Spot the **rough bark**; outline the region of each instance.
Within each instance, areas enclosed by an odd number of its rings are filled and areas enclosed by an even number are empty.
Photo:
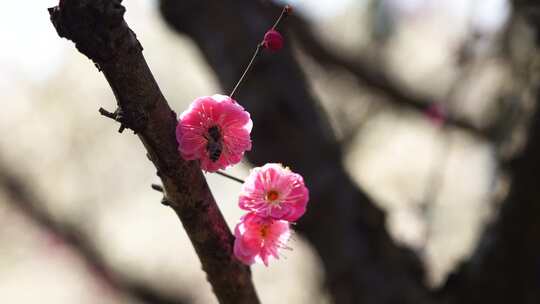
[[[423,272],[421,264],[413,253],[395,244],[385,229],[385,215],[350,178],[343,167],[341,149],[333,132],[317,101],[308,89],[307,83],[290,47],[286,47],[278,53],[263,53],[235,96],[250,112],[254,121],[253,136],[254,147],[247,157],[255,165],[261,165],[267,162],[281,162],[304,176],[310,190],[310,200],[308,211],[297,226],[302,233],[313,245],[320,257],[326,273],[326,284],[336,303],[413,303],[417,304],[430,302],[427,290],[423,285]],[[259,1],[229,1],[225,6],[221,1],[203,0],[180,1],[161,0],[161,10],[165,19],[174,29],[191,37],[195,42],[216,74],[225,92],[231,89],[247,63],[253,50],[279,13],[280,8],[270,5],[266,6]],[[287,28],[287,20],[281,27]]]
[[[59,35],[75,42],[77,49],[93,61],[104,74],[117,99],[118,109],[113,113],[103,113],[116,119],[121,123],[121,129],[130,128],[136,133],[147,150],[149,158],[154,164],[163,183],[167,202],[174,210],[180,219],[200,259],[204,270],[216,296],[221,303],[258,303],[249,268],[237,261],[232,254],[233,237],[214,199],[197,163],[183,161],[177,151],[177,143],[175,137],[176,116],[163,96],[142,54],[142,48],[134,33],[130,29],[123,19],[125,9],[121,4],[121,0],[62,0],[57,7],[49,9],[51,20]]]

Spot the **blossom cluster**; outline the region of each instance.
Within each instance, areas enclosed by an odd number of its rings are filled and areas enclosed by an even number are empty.
[[[286,243],[290,237],[290,223],[299,219],[305,212],[309,197],[309,193],[304,183],[302,176],[279,164],[271,163],[253,169],[243,185],[239,199],[239,207],[249,212],[241,218],[235,229],[235,236],[234,253],[239,260],[249,265],[255,262],[261,262],[267,266],[269,257],[279,258],[277,249],[287,249]]]
[[[279,259],[279,250],[288,248],[287,243],[291,235],[291,223],[296,221],[305,213],[309,195],[302,176],[279,164],[269,163],[261,167],[253,168],[243,184],[238,201],[239,208],[248,212],[240,220],[234,230],[235,240],[233,252],[238,260],[248,265],[258,262],[268,266],[269,257]],[[259,48],[230,96],[222,95],[205,96],[195,99],[187,110],[180,115],[176,130],[179,152],[183,159],[198,161],[201,169],[207,172],[214,172],[239,163],[246,152],[252,148],[250,135],[253,124],[249,113],[232,98],[235,91],[252,64]],[[273,53],[283,48],[283,37],[275,29],[281,19],[292,11],[287,5],[275,25],[266,33],[260,45]]]
[[[248,265],[258,262],[268,265],[269,257],[278,258],[279,249],[288,248],[286,244],[291,234],[290,223],[296,221],[305,213],[309,195],[302,176],[279,164],[270,163],[260,167],[254,168],[243,184],[238,202],[240,208],[248,212],[240,220],[235,229],[234,254],[239,260]],[[215,95],[196,98],[187,110],[180,115],[176,131],[180,154],[186,160],[198,160],[202,169],[208,172],[214,172],[240,162],[245,152],[251,149],[250,133],[253,125],[249,113],[232,98],[222,95]]]

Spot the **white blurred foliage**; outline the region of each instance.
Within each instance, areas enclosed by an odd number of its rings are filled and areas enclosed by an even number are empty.
[[[288,4],[293,6],[294,11],[297,11],[310,17],[315,19],[322,18],[329,18],[338,15],[343,14],[350,6],[356,2],[365,2],[365,0],[275,0],[275,2],[282,4]]]
[[[446,30],[455,30],[461,26],[471,26],[472,31],[481,33],[485,35],[492,35],[499,31],[506,22],[509,17],[511,9],[508,0],[381,0],[386,8],[390,10],[395,17],[401,19],[416,18],[429,15],[434,16],[445,16],[453,19],[452,25],[458,25],[458,27],[452,26],[444,28]]]

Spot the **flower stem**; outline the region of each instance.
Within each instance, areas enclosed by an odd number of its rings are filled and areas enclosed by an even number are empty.
[[[222,171],[216,171],[215,173],[223,176],[240,183],[243,184],[244,182],[245,181],[241,179],[228,174]]]
[[[242,75],[234,87],[229,96],[231,99],[235,99],[233,97],[236,91],[240,85],[243,81],[248,72],[251,68],[257,56],[258,55],[263,44],[262,45],[262,42],[258,44],[254,53],[248,65],[244,71]]]
[[[271,29],[274,30],[275,30],[284,17],[288,16],[291,10],[291,7],[288,5],[286,5],[283,9],[280,15],[274,24]]]
[[[244,71],[242,75],[238,81],[229,95],[230,98],[233,99],[235,93],[247,74],[250,70],[254,64],[255,60],[260,52],[260,50],[263,46],[264,40],[260,42],[259,42],[252,56],[250,61]],[[288,5],[283,8],[283,9],[280,15],[274,24],[270,29],[275,30],[282,20],[290,13],[291,9],[289,5]]]

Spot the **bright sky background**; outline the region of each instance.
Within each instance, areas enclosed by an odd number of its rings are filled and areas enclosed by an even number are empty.
[[[65,52],[73,52],[73,46],[59,40],[50,22],[47,8],[57,5],[58,0],[26,0],[22,1],[7,1],[0,12],[0,36],[2,40],[2,48],[0,52],[0,88],[18,79],[34,81],[40,81],[49,76],[54,69],[60,66]],[[297,5],[301,5],[303,10],[311,10],[315,15],[338,13],[339,7],[354,0],[339,0],[303,1],[299,0],[288,2]],[[128,6],[136,1],[138,5],[147,5],[149,9],[154,9],[155,0],[130,0],[123,3]]]
[[[58,4],[58,0],[25,0],[23,1],[8,1],[3,4],[3,8],[0,12],[0,36],[2,40],[2,48],[0,52],[0,87],[13,80],[22,79],[33,81],[39,81],[45,78],[61,65],[62,59],[66,52],[73,52],[73,46],[59,39],[49,19],[47,8]],[[129,2],[137,2],[151,6],[155,0],[130,0],[123,3],[129,5]]]
[[[9,1],[3,4],[3,8],[0,12],[0,37],[2,37],[2,47],[0,53],[0,83],[14,79],[30,77],[35,81],[47,76],[53,66],[57,66],[61,59],[65,46],[59,43],[56,34],[52,28],[46,8],[54,5],[58,1],[50,0],[43,1],[37,0],[27,0],[23,1]]]
[[[33,81],[39,81],[45,78],[59,66],[66,51],[73,52],[72,46],[59,40],[50,23],[47,8],[57,4],[59,0],[26,0],[24,1],[7,1],[0,12],[0,36],[2,40],[2,48],[0,52],[0,88],[5,86],[13,80],[22,79]],[[468,14],[467,8],[470,4],[474,7],[472,23],[480,28],[490,31],[501,26],[509,13],[509,6],[507,0],[395,0],[383,0],[400,12],[407,14],[419,9],[425,8],[454,15],[460,20]],[[366,0],[278,0],[282,2],[291,4],[301,11],[314,18],[322,18],[341,13],[355,3],[363,4]],[[128,6],[135,1],[144,6],[148,5],[148,9],[154,9],[155,0],[130,0],[123,3]]]
[[[344,12],[351,4],[358,3],[365,3],[365,0],[276,0],[276,2],[286,4],[292,5],[294,9],[302,12],[313,17],[318,18],[339,14]]]

